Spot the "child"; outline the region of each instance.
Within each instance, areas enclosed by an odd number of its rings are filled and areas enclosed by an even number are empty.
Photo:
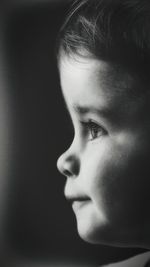
[[[150,5],[149,0],[80,0],[75,2],[70,13],[59,34],[58,47],[58,62],[62,92],[74,127],[74,138],[69,148],[58,160],[58,170],[67,177],[65,188],[65,197],[71,202],[73,210],[76,216],[78,233],[86,242],[117,246],[150,248],[150,214],[149,210],[150,180],[150,30]],[[150,256],[149,251],[145,257],[146,261]]]

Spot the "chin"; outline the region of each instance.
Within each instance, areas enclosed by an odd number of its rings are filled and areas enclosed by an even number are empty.
[[[85,229],[83,230],[78,227],[77,226],[78,233],[81,239],[88,243],[93,244],[97,244],[107,246],[118,247],[122,248],[135,247],[133,248],[138,247],[138,248],[141,247],[134,244],[131,242],[118,241],[113,238],[109,236],[108,237],[108,232],[105,236],[105,233],[100,231],[98,232],[92,230],[91,232],[89,229]]]
[[[120,235],[118,235],[118,233],[117,229],[111,229],[107,223],[102,223],[97,225],[89,222],[84,219],[85,220],[78,220],[77,223],[77,228],[79,236],[87,243],[104,245],[109,246],[126,248],[130,247],[139,248],[144,248],[144,246],[142,246],[135,240],[130,237],[126,239],[124,236]]]
[[[82,239],[87,242],[93,244],[105,244],[108,242],[105,239],[104,234],[105,224],[103,223],[96,225],[97,224],[89,221],[90,220],[82,219],[78,219],[77,222],[77,229],[78,233],[81,238]]]

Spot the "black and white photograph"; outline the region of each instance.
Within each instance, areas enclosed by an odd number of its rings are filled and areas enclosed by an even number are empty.
[[[0,267],[150,267],[150,105],[150,0],[2,0],[0,4]]]

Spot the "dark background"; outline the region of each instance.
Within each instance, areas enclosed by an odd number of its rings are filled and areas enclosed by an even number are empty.
[[[6,76],[9,94],[11,99],[12,127],[12,138],[13,142],[12,151],[12,161],[10,174],[6,224],[7,240],[11,251],[19,258],[38,261],[71,262],[94,265],[122,259],[140,251],[135,249],[121,249],[87,244],[78,237],[76,230],[76,224],[74,215],[69,205],[65,200],[63,194],[63,189],[65,180],[58,172],[56,168],[56,162],[58,157],[67,147],[71,139],[71,133],[69,121],[64,106],[61,94],[55,56],[55,45],[57,32],[61,25],[68,8],[68,1],[13,1],[3,5],[3,27],[5,60],[7,68]]]

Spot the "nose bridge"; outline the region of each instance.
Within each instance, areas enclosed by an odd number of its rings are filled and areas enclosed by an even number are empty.
[[[57,165],[59,171],[64,175],[68,177],[74,177],[78,175],[80,167],[80,164],[79,155],[76,149],[75,144],[73,141],[72,143],[68,149],[58,158]]]

